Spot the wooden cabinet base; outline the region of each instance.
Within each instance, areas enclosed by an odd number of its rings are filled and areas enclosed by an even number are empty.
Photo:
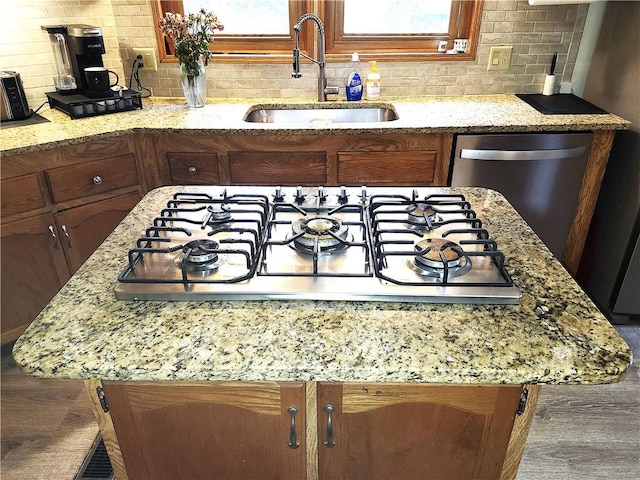
[[[138,202],[144,192],[132,136],[123,136],[3,157],[0,175],[1,209],[2,290],[1,341],[3,345],[16,339],[47,304],[62,286],[89,257]]]
[[[289,382],[103,382],[92,380],[85,383],[118,480],[151,478],[196,479],[293,478],[297,479],[422,478],[515,479],[536,404],[538,386],[496,386]],[[526,408],[517,414],[524,390],[528,393]],[[108,408],[107,413],[98,399],[97,388],[102,390]]]
[[[12,222],[3,222],[0,239],[2,271],[2,295],[1,306],[2,344],[15,340],[46,305],[70,276],[65,260],[62,246],[55,234],[55,224],[53,214],[44,214]]]
[[[380,185],[445,186],[447,182],[453,139],[453,134],[400,134],[396,133],[351,135],[347,133],[291,135],[190,135],[166,134],[145,134],[138,144],[150,152],[144,158],[147,187],[152,187],[171,184],[206,184],[217,178],[222,185],[300,185],[311,186],[366,185],[371,186]],[[193,175],[180,174],[180,169],[192,169]],[[208,176],[204,172],[216,172]]]

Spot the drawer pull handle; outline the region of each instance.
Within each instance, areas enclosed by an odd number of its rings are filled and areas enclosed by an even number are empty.
[[[49,231],[52,239],[52,246],[53,248],[57,248],[58,244],[57,240],[57,236],[56,236],[54,227],[51,225],[49,225],[48,228]]]
[[[289,441],[288,446],[292,449],[296,449],[299,447],[299,443],[297,439],[297,433],[296,428],[295,417],[298,411],[298,409],[294,406],[290,406],[288,409],[288,413],[290,414],[291,420],[289,432]]]
[[[189,166],[191,167],[188,167],[188,172],[190,175],[194,175],[197,174],[197,168],[193,166]]]
[[[335,446],[334,437],[333,424],[333,420],[332,416],[333,416],[334,407],[332,404],[328,404],[323,408],[327,413],[327,433],[326,440],[323,444],[328,448],[332,448]]]
[[[101,176],[97,175],[94,177],[93,178],[93,182],[95,185],[99,185],[102,184],[103,180]]]
[[[70,248],[72,247],[71,240],[69,233],[67,232],[66,225],[62,225],[61,228],[65,236],[67,243],[67,247]]]

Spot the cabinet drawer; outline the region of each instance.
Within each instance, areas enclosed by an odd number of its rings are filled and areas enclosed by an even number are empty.
[[[390,151],[368,152],[338,152],[338,183],[349,185],[374,185],[378,184],[413,185],[429,185],[433,183],[437,155],[436,151],[426,150],[428,151],[408,151],[396,152]]]
[[[326,183],[327,175],[326,156],[325,152],[261,152],[233,151],[228,153],[231,179],[231,183],[236,184],[279,185],[317,185]]]
[[[44,207],[45,203],[38,179],[37,174],[28,175],[2,180],[0,188],[1,198],[1,213],[3,217]]]
[[[167,157],[169,166],[172,184],[215,184],[219,183],[219,176],[217,162],[217,155],[214,153],[167,153]]]
[[[46,171],[51,190],[53,201],[57,203],[92,195],[102,193],[121,188],[137,185],[139,183],[135,157],[132,153],[112,158],[57,168]]]

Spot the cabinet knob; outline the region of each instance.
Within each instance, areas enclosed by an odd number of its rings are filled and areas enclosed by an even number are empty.
[[[188,173],[191,175],[195,175],[197,172],[197,168],[193,166],[189,166],[191,167],[188,167]]]
[[[54,229],[53,225],[49,225],[48,228],[50,235],[52,239],[52,246],[53,248],[57,248],[57,237],[55,233],[55,229]]]
[[[100,185],[103,181],[102,177],[98,175],[97,175],[93,177],[93,183],[96,185]]]
[[[66,239],[68,249],[72,247],[71,241],[71,238],[68,232],[67,231],[66,225],[62,225],[61,228]]]

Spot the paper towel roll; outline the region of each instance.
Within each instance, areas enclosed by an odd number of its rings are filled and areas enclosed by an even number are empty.
[[[554,93],[556,80],[556,76],[551,74],[547,74],[549,75],[546,75],[542,93],[544,94],[542,95],[553,95]]]

